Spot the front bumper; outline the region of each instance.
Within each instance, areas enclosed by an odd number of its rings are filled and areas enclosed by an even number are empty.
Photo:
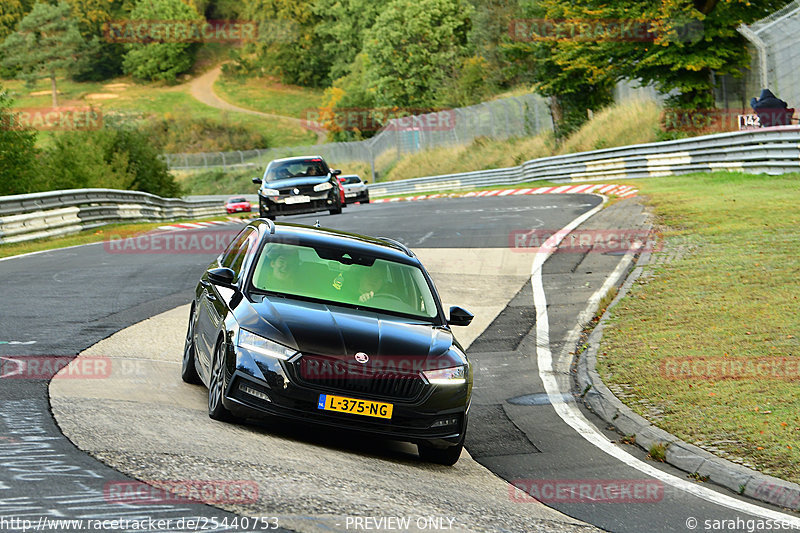
[[[265,214],[272,215],[286,215],[310,213],[328,210],[336,208],[338,204],[335,197],[331,194],[327,193],[323,193],[315,196],[308,195],[309,201],[298,203],[287,203],[287,199],[293,198],[290,196],[271,196],[269,197],[259,196],[260,207],[260,211]]]
[[[471,384],[448,386],[426,384],[424,390],[413,399],[384,398],[367,394],[355,394],[342,390],[333,390],[298,382],[292,375],[291,363],[274,360],[267,361],[258,356],[253,357],[245,350],[237,350],[236,367],[229,382],[223,402],[224,406],[236,415],[245,418],[262,418],[266,415],[278,416],[304,422],[348,429],[403,441],[432,443],[441,446],[455,445],[462,441],[471,391]],[[334,412],[318,409],[318,402],[321,394],[331,394],[358,399],[388,402],[394,406],[392,418],[388,420],[347,413]],[[452,420],[456,422],[443,426],[433,426],[436,421]]]
[[[360,190],[345,190],[345,197],[348,202],[358,202],[365,201],[369,199],[369,194],[367,188]]]

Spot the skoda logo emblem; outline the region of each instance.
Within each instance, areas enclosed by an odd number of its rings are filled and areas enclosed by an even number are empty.
[[[301,192],[300,191],[298,188],[295,188],[292,190],[292,194],[297,195]]]
[[[361,352],[357,352],[354,357],[357,362],[364,364],[368,362],[369,358],[368,354]]]

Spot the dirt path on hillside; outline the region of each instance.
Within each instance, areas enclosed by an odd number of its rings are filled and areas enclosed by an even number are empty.
[[[197,77],[187,84],[191,95],[203,104],[219,109],[261,116],[268,118],[285,120],[294,124],[313,133],[317,136],[317,144],[324,144],[327,139],[327,134],[323,131],[319,131],[310,127],[302,120],[292,117],[256,111],[240,107],[230,103],[217,96],[213,89],[214,84],[221,74],[221,66],[217,66],[211,70]]]

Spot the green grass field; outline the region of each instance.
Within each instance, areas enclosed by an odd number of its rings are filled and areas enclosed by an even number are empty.
[[[599,350],[598,365],[604,380],[632,409],[681,439],[783,479],[800,483],[800,293],[800,211],[800,175],[769,176],[732,173],[719,173],[629,181],[638,187],[662,225],[668,247],[688,246],[691,251],[681,259],[652,268],[655,277],[637,285],[611,312],[612,319]],[[719,368],[733,369],[723,376]]]
[[[229,78],[221,76],[214,85],[214,90],[216,94],[225,100],[240,107],[257,111],[294,117],[301,119],[306,119],[308,110],[317,108],[322,102],[323,90],[281,84],[272,79],[258,78],[243,79]]]

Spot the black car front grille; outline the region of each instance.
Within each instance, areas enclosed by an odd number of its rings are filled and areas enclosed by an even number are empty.
[[[351,364],[332,358],[303,354],[301,358],[294,363],[295,377],[302,384],[321,390],[330,390],[389,399],[414,400],[422,394],[425,384],[419,373],[406,373],[399,371],[388,371],[371,365]]]
[[[280,195],[294,195],[292,194],[309,195],[315,193],[314,189],[315,185],[300,185],[296,187],[283,188],[279,189]],[[300,191],[297,193],[293,193],[294,189],[298,189]]]

